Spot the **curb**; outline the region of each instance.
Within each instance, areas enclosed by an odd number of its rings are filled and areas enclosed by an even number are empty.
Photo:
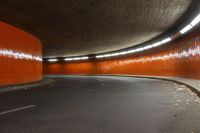
[[[25,84],[14,85],[10,86],[0,87],[0,93],[4,93],[12,91],[22,90],[26,90],[32,88],[41,86],[49,84],[54,82],[54,80],[50,78],[44,78],[43,80],[36,82],[29,83]]]
[[[102,76],[115,76],[130,77],[141,78],[154,79],[159,80],[172,82],[177,84],[184,85],[187,87],[199,97],[200,97],[200,91],[196,88],[189,84],[173,79],[170,79],[158,77],[146,76],[140,76],[138,75],[136,76],[132,75],[134,76],[130,75],[99,75]]]
[[[167,81],[182,85],[184,85],[197,95],[199,98],[200,96],[200,91],[198,89],[187,83],[183,82],[173,79],[159,77],[153,76],[137,75],[131,75],[115,74],[96,74],[92,75],[94,74],[89,75],[83,74],[77,75],[73,75],[74,74],[70,75],[45,75],[45,77],[50,77],[59,76],[57,77],[61,76],[59,77],[66,76],[116,76],[121,77],[119,76],[124,77],[128,77],[143,78],[153,79]]]

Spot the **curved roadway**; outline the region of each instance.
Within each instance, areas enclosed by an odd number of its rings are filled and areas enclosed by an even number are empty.
[[[125,77],[93,76],[69,76],[65,77],[54,77],[55,82],[48,85],[31,89],[0,94],[0,133],[199,133],[200,131],[200,102],[198,97],[189,91],[189,89],[184,86],[165,81],[156,80]]]

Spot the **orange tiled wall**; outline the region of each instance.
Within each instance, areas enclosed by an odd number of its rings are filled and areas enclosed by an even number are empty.
[[[42,52],[42,48],[41,43],[38,39],[31,35],[15,27],[2,22],[0,22],[0,86],[1,86],[26,83],[35,81],[40,80],[41,80],[42,76],[42,65],[41,61],[23,58],[20,59],[14,56],[8,54],[2,53],[2,51],[6,51],[18,53],[29,54],[29,55],[41,57]]]
[[[198,29],[190,34],[162,47],[140,54],[130,57],[124,57],[119,59],[103,60],[99,61],[95,60],[91,61],[76,63],[65,63],[67,62],[49,63],[45,62],[43,66],[43,70],[44,74],[123,74],[144,75],[167,76],[186,77],[191,78],[200,79],[200,30]]]

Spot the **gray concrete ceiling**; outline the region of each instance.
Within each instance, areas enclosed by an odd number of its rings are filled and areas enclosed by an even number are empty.
[[[44,50],[43,49],[44,57],[58,57],[93,54],[111,51],[125,48],[133,46],[147,41],[158,36],[174,25],[188,10],[192,3],[199,0],[0,0],[0,16],[1,20],[14,25],[27,31],[35,35],[42,41]]]

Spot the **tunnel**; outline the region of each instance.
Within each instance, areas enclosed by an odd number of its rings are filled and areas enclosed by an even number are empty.
[[[200,20],[200,0],[0,0],[0,133],[200,133]]]

